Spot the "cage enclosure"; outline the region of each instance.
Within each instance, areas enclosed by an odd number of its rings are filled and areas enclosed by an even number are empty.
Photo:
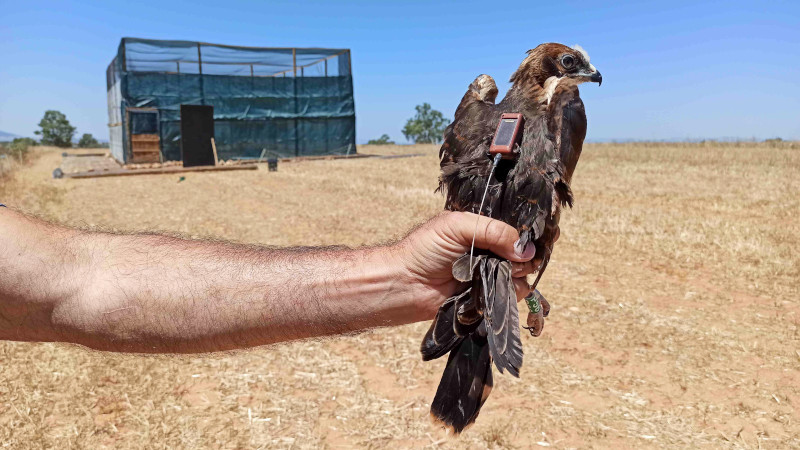
[[[265,151],[284,157],[348,154],[355,152],[355,116],[350,51],[346,49],[300,48],[259,48],[181,41],[122,38],[116,56],[107,68],[107,82],[110,146],[113,157],[121,163],[155,162],[181,159],[181,105],[205,105],[213,107],[213,128],[209,134],[214,137],[219,159],[256,159]]]

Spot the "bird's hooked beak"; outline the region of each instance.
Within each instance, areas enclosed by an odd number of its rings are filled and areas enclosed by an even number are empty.
[[[600,86],[602,85],[602,76],[600,72],[595,70],[595,74],[594,72],[590,77],[590,81],[593,82],[597,82],[599,87]]]
[[[587,81],[592,82],[596,82],[600,85],[602,85],[602,75],[593,65],[589,64],[589,67],[575,73],[572,76],[579,79],[581,83]]]

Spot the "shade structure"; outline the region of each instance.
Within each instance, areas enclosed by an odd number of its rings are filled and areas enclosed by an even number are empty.
[[[355,153],[355,114],[350,51],[346,49],[306,48],[260,48],[182,41],[123,38],[107,71],[107,82],[110,144],[113,157],[123,163],[153,161],[180,160],[180,105],[209,105],[214,107],[214,135],[220,159],[248,159],[267,155],[284,157]]]

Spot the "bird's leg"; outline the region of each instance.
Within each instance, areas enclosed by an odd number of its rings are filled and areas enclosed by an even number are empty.
[[[545,247],[545,254],[540,265],[537,269],[537,275],[533,283],[529,282],[529,286],[532,291],[536,288],[549,262],[552,251],[549,247]],[[532,275],[528,275],[529,278]]]
[[[529,313],[527,317],[527,326],[523,326],[523,328],[529,331],[531,335],[535,337],[540,335],[544,326],[544,318],[549,315],[550,307],[549,302],[541,294],[538,290],[533,290],[529,296],[524,299],[529,309]]]
[[[551,247],[545,247],[545,255],[540,265],[536,279],[529,287],[531,290],[531,294],[525,298],[529,308],[529,313],[527,319],[527,327],[522,326],[529,331],[531,335],[535,337],[541,334],[544,324],[544,318],[549,314],[550,306],[546,299],[535,289],[543,274],[549,261],[552,251]]]

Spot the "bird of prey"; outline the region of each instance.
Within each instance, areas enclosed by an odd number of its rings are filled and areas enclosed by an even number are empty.
[[[602,83],[602,74],[590,63],[588,54],[579,46],[571,47],[555,43],[545,43],[531,50],[511,78],[512,86],[503,100],[495,105],[498,90],[492,76],[480,75],[472,82],[457,108],[453,122],[446,128],[440,154],[441,175],[439,188],[446,194],[446,209],[479,213],[505,222],[518,229],[521,247],[535,246],[535,260],[541,260],[536,277],[527,278],[533,291],[547,265],[559,232],[558,226],[561,208],[574,202],[569,184],[581,152],[587,126],[584,106],[579,96],[578,85],[584,82]],[[454,263],[453,276],[463,283],[463,289],[441,306],[420,347],[425,361],[450,354],[431,408],[433,420],[457,434],[474,422],[493,385],[491,364],[518,377],[523,358],[516,293],[512,279],[510,262],[492,253],[475,249],[474,255],[466,255]],[[521,113],[524,118],[522,137],[516,148],[516,158],[501,160],[493,172],[489,148],[502,113]],[[539,316],[532,313],[528,317],[529,327]]]

